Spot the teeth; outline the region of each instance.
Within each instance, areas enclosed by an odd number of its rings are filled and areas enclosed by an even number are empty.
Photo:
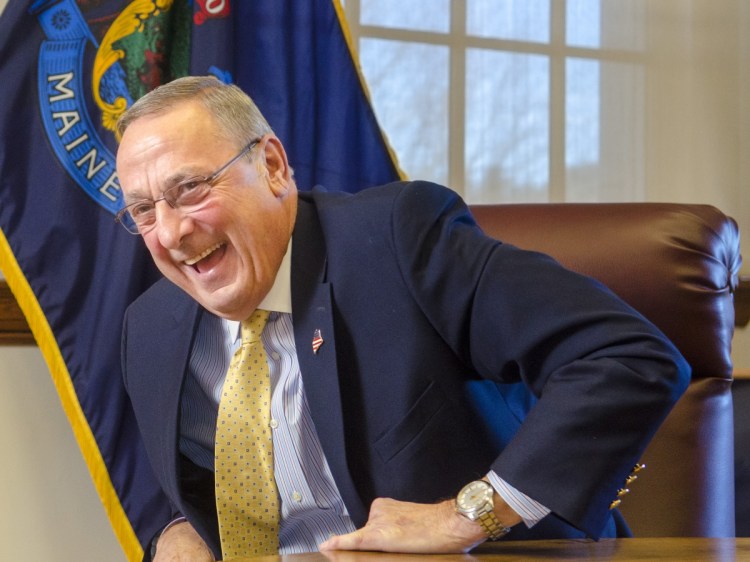
[[[206,257],[210,254],[216,250],[222,245],[217,244],[205,250],[200,254],[184,261],[184,263],[190,266],[194,265],[196,263]]]

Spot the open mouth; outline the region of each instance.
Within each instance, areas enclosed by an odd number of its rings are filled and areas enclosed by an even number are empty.
[[[200,254],[185,260],[184,261],[185,264],[192,267],[197,270],[199,270],[199,264],[214,253],[216,250],[220,249],[223,245],[218,243],[213,246],[208,248],[202,252]]]

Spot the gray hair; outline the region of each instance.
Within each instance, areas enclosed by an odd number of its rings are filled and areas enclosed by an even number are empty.
[[[188,101],[197,101],[203,105],[216,120],[222,133],[228,140],[236,142],[239,147],[254,139],[273,132],[267,121],[251,98],[235,85],[224,83],[212,76],[188,76],[171,81],[151,91],[138,100],[120,117],[117,123],[117,134],[120,139],[128,126],[140,118],[159,114],[170,110],[175,104]]]

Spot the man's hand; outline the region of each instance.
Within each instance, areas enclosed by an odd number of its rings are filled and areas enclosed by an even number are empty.
[[[372,503],[368,521],[364,527],[352,533],[332,537],[324,542],[319,547],[321,551],[341,550],[366,550],[408,553],[464,553],[486,540],[487,536],[480,525],[465,518],[455,512],[453,499],[436,504],[418,504],[380,498]]]
[[[153,562],[216,562],[213,554],[201,537],[197,533],[190,523],[185,521],[177,524],[167,529],[158,540],[156,552]]]

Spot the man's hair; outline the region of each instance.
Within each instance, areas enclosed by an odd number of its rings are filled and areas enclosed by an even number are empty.
[[[203,105],[215,119],[222,133],[231,141],[235,142],[240,146],[273,131],[256,105],[238,86],[226,84],[211,76],[191,76],[176,79],[158,87],[145,95],[134,103],[120,118],[117,123],[117,134],[120,139],[128,126],[140,118],[159,114],[170,110],[177,104],[189,101],[197,101]]]

